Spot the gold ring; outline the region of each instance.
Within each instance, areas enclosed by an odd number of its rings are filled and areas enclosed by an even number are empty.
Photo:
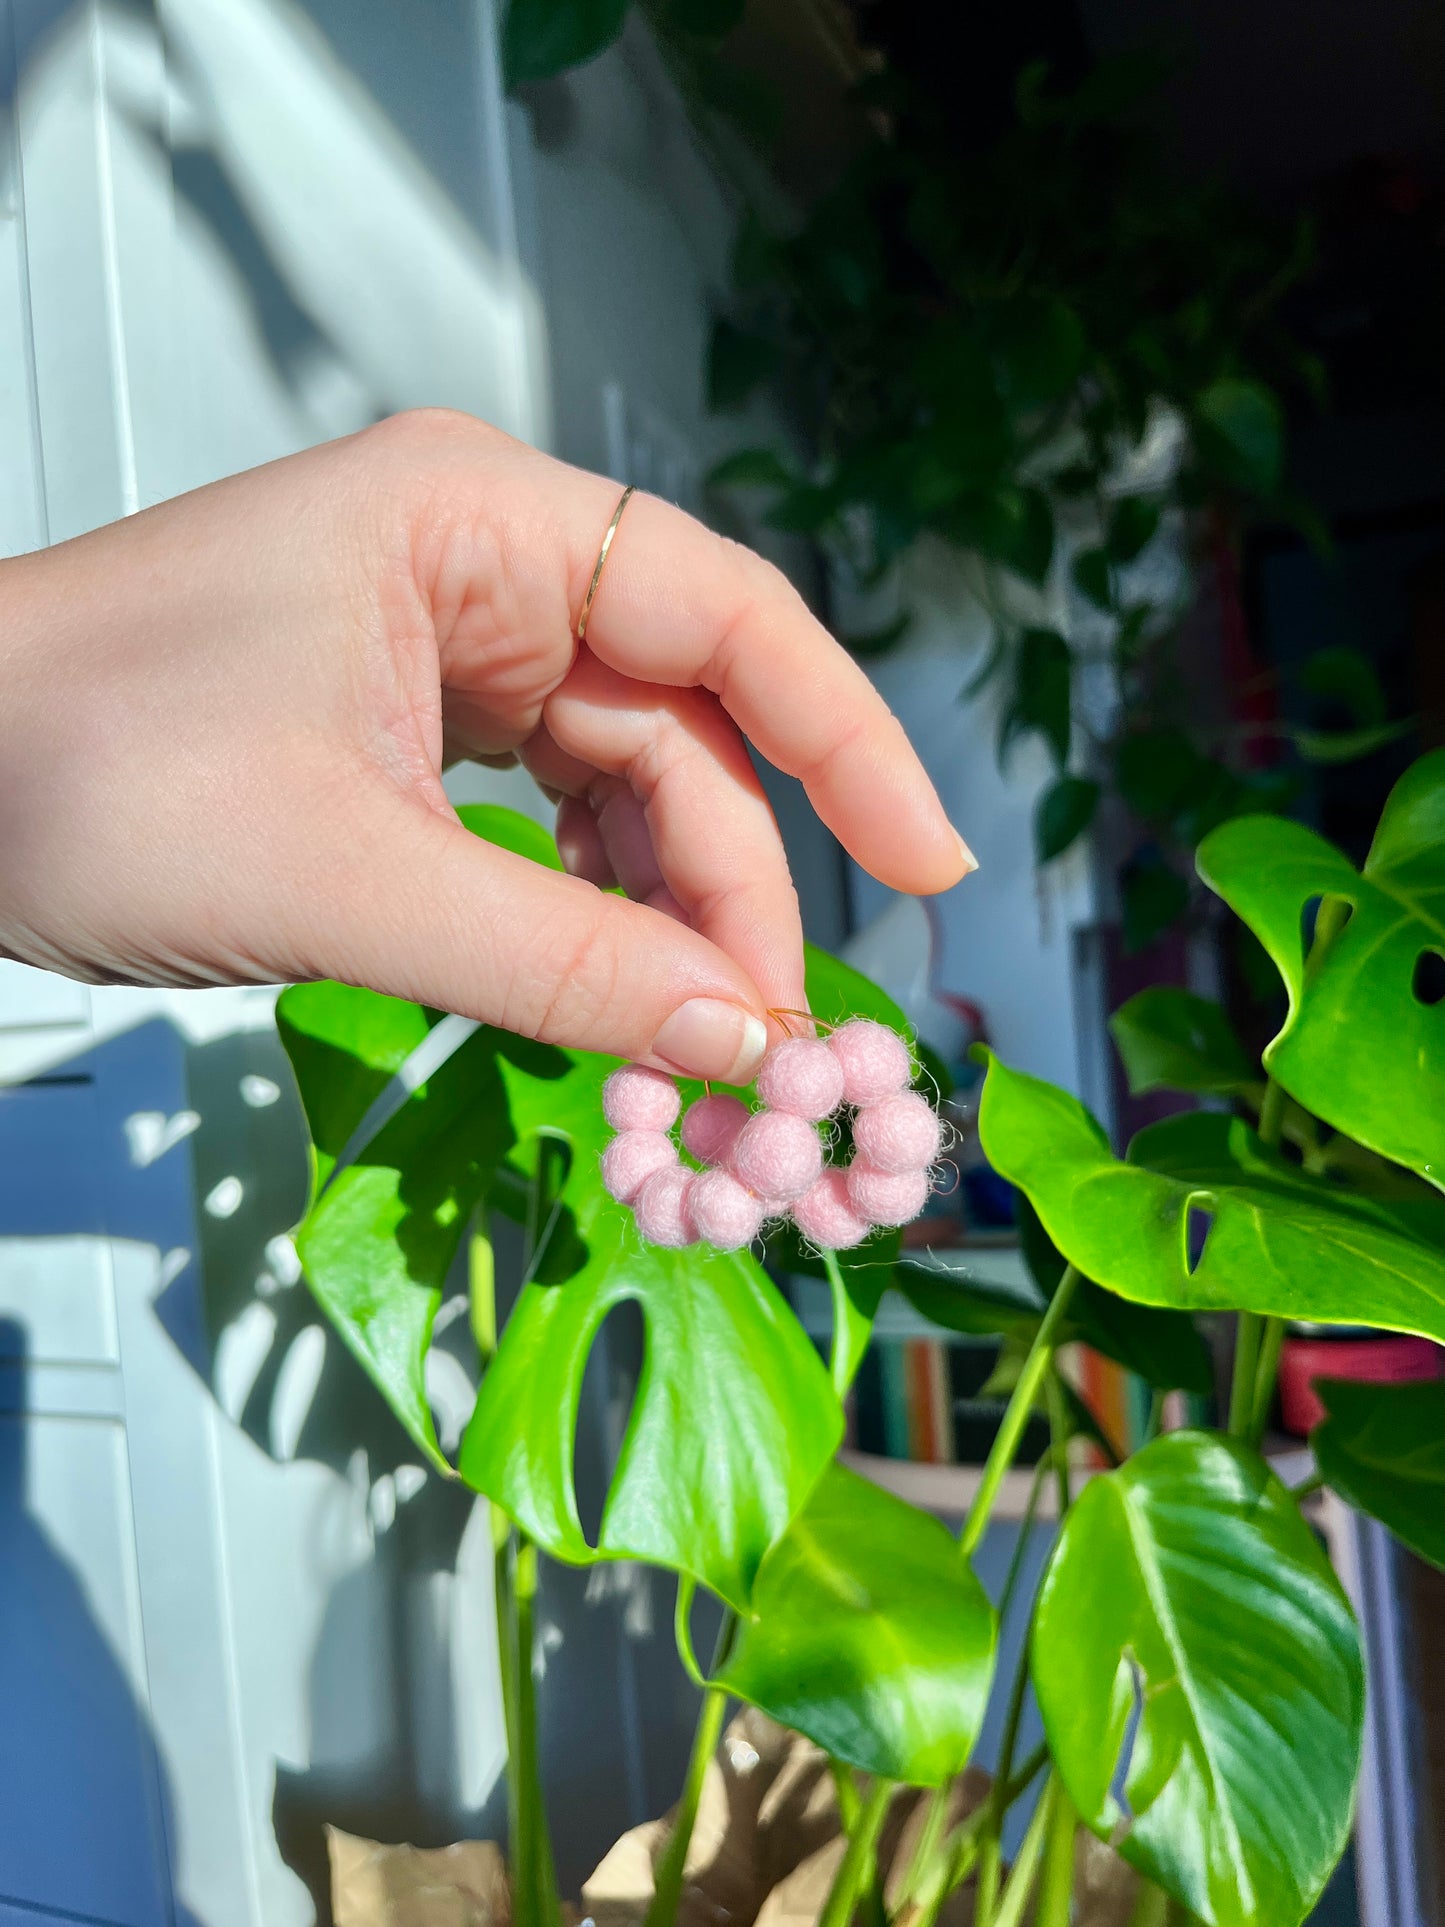
[[[605,532],[597,559],[576,625],[576,635],[579,643],[584,642],[590,614],[606,561],[623,513],[629,500],[635,491],[635,485],[630,485],[624,489]]]

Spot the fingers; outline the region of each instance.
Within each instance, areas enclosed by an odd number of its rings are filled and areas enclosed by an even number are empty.
[[[393,794],[374,805],[355,847],[369,854],[352,878],[332,867],[325,900],[314,904],[313,942],[301,949],[315,957],[315,974],[336,976],[554,1043],[648,1062],[672,1071],[734,1084],[750,1081],[768,1043],[762,996],[745,971],[707,939],[674,919],[480,841],[458,823],[412,798]]]
[[[832,640],[779,572],[666,503],[638,494],[623,514],[590,612],[587,645],[597,658],[632,681],[711,691],[769,762],[802,779],[820,816],[864,867],[893,887],[922,894],[948,888],[973,866],[902,730],[859,667]],[[575,659],[575,625],[619,491],[617,483],[561,465],[488,430],[451,418],[418,471],[428,492],[416,532],[415,563],[439,636],[447,717],[494,748],[526,740]],[[491,718],[491,736],[466,710],[471,703]]]
[[[694,928],[739,961],[773,1006],[797,1007],[804,998],[802,932],[797,901],[779,832],[737,729],[713,698],[699,691],[669,690],[623,677],[584,650],[569,676],[545,704],[545,731],[524,750],[524,759],[539,778],[575,790],[582,770],[599,773],[582,786],[610,868],[630,896],[663,909],[675,905]]]

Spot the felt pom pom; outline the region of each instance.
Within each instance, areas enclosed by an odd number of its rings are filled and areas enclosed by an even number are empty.
[[[827,1039],[827,1046],[837,1059],[843,1072],[845,1102],[857,1106],[867,1105],[906,1089],[912,1078],[912,1062],[906,1042],[887,1026],[860,1018],[840,1027]]]
[[[725,1161],[738,1134],[750,1116],[747,1106],[737,1098],[723,1093],[698,1098],[688,1109],[683,1119],[681,1133],[683,1146],[703,1164],[720,1164]]]
[[[734,1172],[757,1197],[788,1202],[800,1196],[816,1180],[822,1167],[822,1146],[815,1128],[802,1118],[776,1111],[762,1111],[752,1116],[737,1137],[731,1160]]]
[[[710,1169],[694,1175],[687,1205],[699,1237],[720,1251],[736,1251],[752,1243],[763,1223],[764,1205],[730,1173],[721,1169]]]
[[[656,1172],[678,1164],[678,1154],[671,1137],[663,1131],[634,1131],[623,1131],[610,1141],[602,1155],[601,1170],[603,1184],[610,1195],[620,1203],[632,1203],[645,1180]]]
[[[856,1159],[846,1172],[848,1196],[855,1209],[873,1224],[892,1226],[901,1225],[914,1219],[922,1212],[930,1192],[930,1174],[926,1169],[895,1173],[880,1171],[863,1159]]]
[[[759,1096],[770,1109],[816,1122],[830,1116],[842,1103],[844,1083],[842,1065],[822,1039],[793,1038],[776,1045],[766,1056],[755,1080]]]
[[[637,1194],[633,1208],[639,1232],[648,1243],[669,1248],[681,1248],[695,1243],[697,1236],[690,1209],[690,1197],[695,1175],[678,1164],[648,1176]]]
[[[940,1121],[933,1107],[918,1093],[906,1090],[861,1108],[855,1116],[853,1130],[856,1149],[867,1162],[877,1169],[894,1175],[932,1165],[938,1155],[940,1143]]]
[[[612,1073],[603,1084],[602,1103],[605,1119],[615,1130],[668,1131],[677,1119],[681,1101],[675,1081],[662,1072],[642,1065],[628,1064]]]
[[[791,1216],[800,1233],[815,1246],[824,1250],[848,1249],[861,1243],[870,1233],[873,1226],[854,1209],[848,1193],[846,1175],[842,1169],[826,1168],[813,1185],[792,1206]]]

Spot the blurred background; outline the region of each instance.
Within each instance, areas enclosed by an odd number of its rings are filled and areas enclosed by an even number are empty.
[[[1081,1094],[1120,1143],[1162,1105],[1124,1085],[1105,1020],[1134,991],[1168,983],[1220,998],[1256,1046],[1280,1021],[1272,973],[1193,880],[1192,849],[1211,826],[1245,810],[1287,810],[1361,856],[1390,782],[1445,731],[1445,17],[1432,0],[1019,0],[1003,10],[899,0],[129,0],[0,0],[0,555],[22,553],[407,407],[442,403],[684,506],[776,558],[868,668],[912,734],[982,868],[935,903],[895,900],[847,862],[789,782],[768,773],[811,934],[884,982],[958,1081],[959,1179],[925,1227],[929,1242],[1005,1274],[1019,1262],[1010,1201],[971,1145],[971,1042]],[[502,1751],[485,1512],[408,1461],[407,1443],[310,1305],[288,1235],[304,1202],[303,1129],[273,1025],[274,992],[94,990],[0,963],[0,1921],[299,1927],[328,1919],[322,1826],[423,1843],[497,1832]],[[545,1746],[567,1891],[622,1830],[667,1806],[686,1739],[687,1694],[671,1654],[670,1588],[624,1566],[550,1575],[543,1606]],[[1357,1841],[1318,1918],[1383,1927],[1445,1921],[1445,1698],[1439,1678],[1440,1585],[1367,1524],[1336,1518],[1330,1542],[1369,1633],[1375,1698]],[[854,1415],[854,1445],[903,1489],[948,1512],[988,1430],[988,1350],[942,1345],[886,1311]],[[448,1448],[471,1402],[459,1299],[443,1310],[428,1379]],[[578,1469],[600,1489],[629,1397],[602,1357],[590,1372]],[[522,775],[460,768],[451,793],[551,814]],[[1120,1436],[1143,1424],[1142,1389],[1115,1368],[1082,1364]],[[1428,1347],[1387,1369],[1434,1372]]]

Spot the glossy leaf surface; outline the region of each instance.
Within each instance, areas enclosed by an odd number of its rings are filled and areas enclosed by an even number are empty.
[[[352,1160],[337,1171],[336,1162],[367,1113],[432,1025],[420,1008],[343,985],[321,983],[291,988],[280,999],[277,1025],[294,1066],[313,1135],[313,1167],[319,1183],[295,1240],[310,1288],[344,1340],[428,1460],[441,1471],[451,1469],[441,1454],[425,1389],[425,1360],[442,1285],[470,1213],[487,1188],[492,1169],[509,1139],[490,1033],[477,1032],[410,1096]]]
[[[1157,1440],[1121,1468],[1090,1482],[1067,1517],[1041,1589],[1032,1647],[1033,1677],[1055,1764],[1083,1819],[1143,1873],[1212,1927],[1294,1927],[1311,1908],[1348,1837],[1362,1735],[1364,1683],[1358,1628],[1324,1554],[1290,1496],[1256,1454],[1221,1436],[1182,1431]]]
[[[1214,831],[1197,853],[1200,875],[1256,933],[1284,978],[1290,1001],[1289,1018],[1266,1052],[1266,1066],[1297,1102],[1337,1129],[1445,1187],[1445,1010],[1428,986],[1429,958],[1445,958],[1445,750],[1419,760],[1398,782],[1387,803],[1362,872],[1334,847],[1301,825],[1272,818],[1243,818]],[[1303,927],[1307,907],[1318,898],[1342,899],[1354,908],[1347,922],[1307,971]]]
[[[539,1277],[518,1299],[463,1440],[459,1466],[465,1480],[498,1502],[551,1556],[581,1564],[599,1556],[639,1558],[689,1574],[735,1606],[745,1605],[761,1559],[801,1504],[841,1438],[842,1413],[818,1354],[766,1275],[750,1255],[666,1250],[642,1244],[630,1213],[602,1192],[596,1169],[606,1134],[600,1111],[600,1080],[608,1063],[579,1064],[556,1086],[508,1086],[518,1134],[536,1128],[566,1132],[573,1154],[558,1221],[542,1257]],[[573,1479],[573,1443],[585,1364],[607,1313],[627,1299],[638,1303],[645,1325],[645,1362],[594,1548],[583,1535]]]
[[[1099,784],[1091,779],[1068,775],[1056,779],[1041,795],[1035,811],[1034,828],[1035,852],[1039,863],[1045,863],[1064,853],[1090,825],[1096,812],[1101,793]]]
[[[1415,1383],[1385,1384],[1316,1380],[1314,1386],[1328,1416],[1310,1435],[1316,1462],[1328,1485],[1350,1504],[1380,1520],[1404,1545],[1445,1571],[1445,1379]]]
[[[1161,1090],[1226,1094],[1235,1094],[1259,1086],[1260,1080],[1223,1009],[1216,1003],[1181,988],[1158,986],[1139,992],[1115,1012],[1108,1025],[1123,1064],[1130,1091],[1136,1095]]]
[[[962,1769],[979,1734],[992,1676],[996,1630],[993,1607],[940,1521],[835,1464],[762,1565],[747,1614],[717,1682],[858,1768],[920,1785],[938,1785]]]
[[[1200,1112],[1168,1120],[1138,1135],[1125,1162],[1114,1157],[1099,1126],[1072,1095],[992,1061],[979,1119],[983,1145],[995,1168],[1026,1192],[1053,1242],[1088,1278],[1134,1302],[1199,1310],[1241,1309],[1310,1321],[1366,1324],[1445,1339],[1445,1250],[1417,1235],[1429,1222],[1417,1211],[1349,1194],[1337,1185],[1309,1176],[1269,1151],[1241,1120]]]

